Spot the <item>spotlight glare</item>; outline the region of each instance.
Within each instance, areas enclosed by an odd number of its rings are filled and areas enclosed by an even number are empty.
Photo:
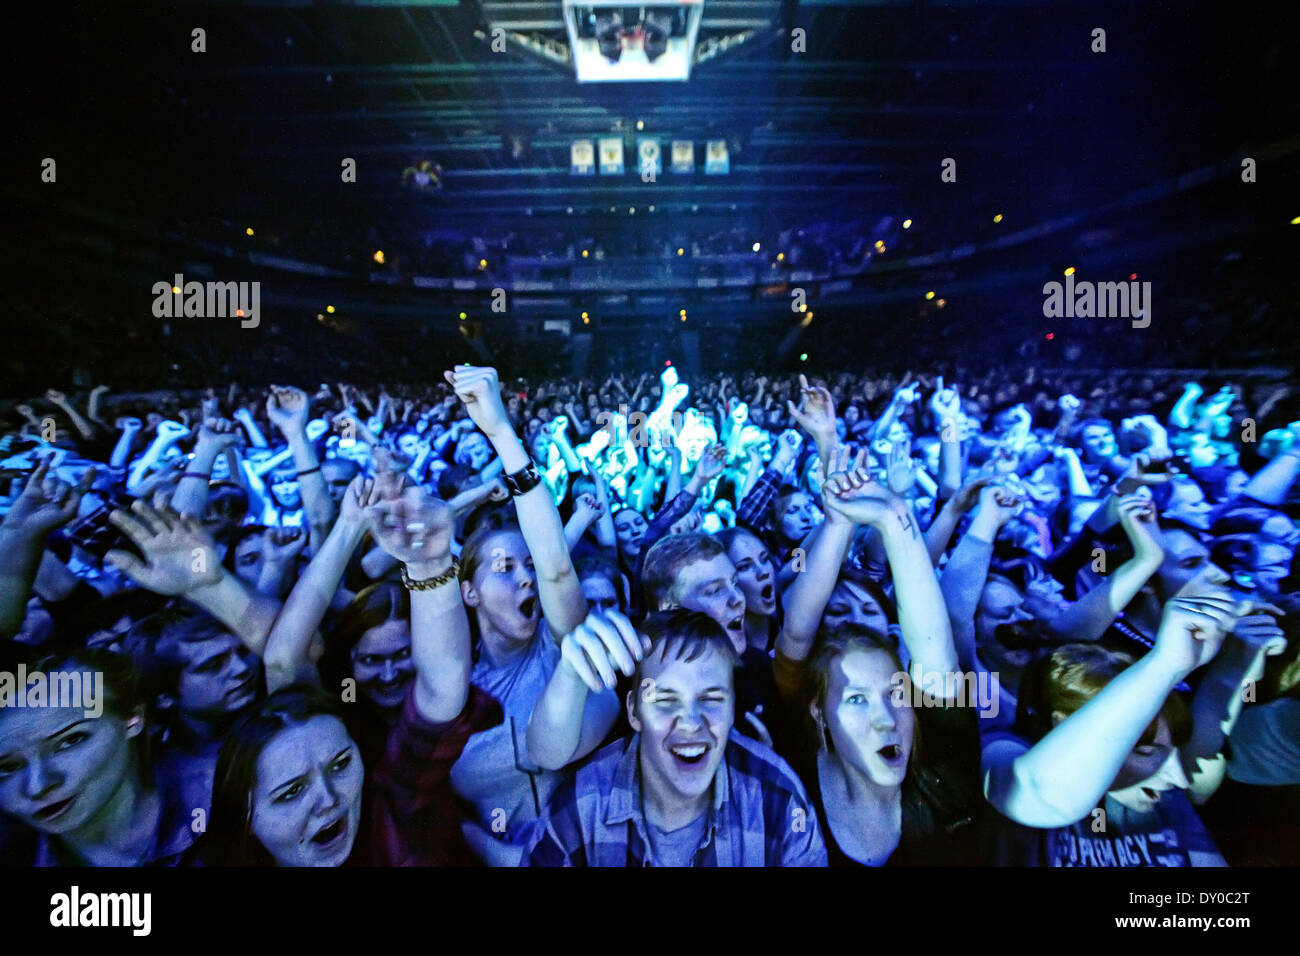
[[[761,245],[758,241],[752,244],[752,251],[756,253],[760,251]]]
[[[253,227],[247,227],[245,231],[247,236],[251,237],[255,235]]]
[[[173,294],[177,294],[177,295],[181,294],[182,290],[179,286],[173,286],[172,289]]]
[[[1300,216],[1296,216],[1290,220],[1290,225],[1300,225]]]
[[[806,362],[808,358],[808,353],[800,353],[800,362]]]
[[[1003,222],[1003,216],[1000,212],[993,217],[994,224]]]
[[[383,250],[376,250],[373,256],[374,261],[378,264],[384,264],[385,260],[385,256]]]
[[[330,305],[327,305],[326,312],[332,314],[336,311],[334,306]]]
[[[467,319],[467,313],[463,312],[459,312],[459,318],[462,322],[463,321]]]
[[[1066,268],[1063,274],[1068,277],[1074,275],[1076,271],[1075,267],[1071,266]]]
[[[909,218],[903,221],[902,228],[906,230],[911,228],[913,220]]]
[[[932,290],[925,292],[925,298],[927,301],[935,299],[935,292]]]
[[[684,255],[684,249],[680,247],[677,250],[677,255],[680,256]]]

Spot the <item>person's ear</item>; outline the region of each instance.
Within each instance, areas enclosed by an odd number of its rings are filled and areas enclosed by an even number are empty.
[[[460,584],[463,602],[467,607],[478,608],[481,604],[481,598],[470,581],[462,581]]]
[[[634,687],[628,690],[626,697],[626,704],[629,724],[634,732],[640,732],[642,728],[641,722],[637,714],[637,697],[641,690],[639,687]]]

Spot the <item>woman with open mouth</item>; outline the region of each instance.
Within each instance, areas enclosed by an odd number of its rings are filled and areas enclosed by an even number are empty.
[[[469,621],[456,584],[457,567],[449,549],[454,521],[450,505],[430,497],[418,486],[407,487],[386,457],[374,482],[355,480],[334,529],[292,592],[267,641],[268,672],[278,689],[228,736],[218,760],[213,806],[198,857],[208,865],[338,866],[343,865],[475,865],[478,860],[461,831],[461,816],[450,783],[451,770],[472,735],[500,724],[502,711],[496,701],[468,683],[472,665]],[[358,700],[345,681],[342,695],[293,680],[312,677],[304,663],[310,640],[359,537],[355,526],[361,517],[380,547],[403,564],[403,585],[409,593],[409,658],[412,674],[384,748],[365,754],[349,731],[349,703]],[[382,682],[367,692],[374,708],[387,702]],[[393,640],[383,649],[391,654],[378,672],[393,677]],[[354,656],[354,674],[367,664]]]
[[[591,694],[577,678],[556,685],[546,703],[539,705],[560,665],[560,639],[581,624],[587,615],[586,601],[564,536],[561,518],[548,488],[511,425],[503,405],[496,370],[465,365],[444,373],[468,414],[499,456],[520,525],[474,532],[462,548],[459,576],[462,598],[470,610],[476,637],[472,685],[501,702],[505,722],[470,739],[450,776],[457,794],[476,808],[477,824],[467,824],[466,833],[484,860],[495,865],[517,865],[542,809],[562,777],[557,768],[593,752],[612,727],[621,708],[615,693]]]
[[[773,736],[802,780],[817,811],[832,866],[975,864],[978,859],[980,811],[978,726],[975,707],[957,706],[957,656],[943,598],[925,543],[905,502],[873,479],[861,461],[850,471],[846,450],[835,451],[823,490],[827,519],[808,553],[808,567],[785,592],[785,619],[778,639],[774,675],[782,705],[778,712],[784,724]],[[882,537],[895,593],[902,636],[911,660],[905,671],[889,631],[846,620],[824,629],[820,626],[858,523],[872,526]]]

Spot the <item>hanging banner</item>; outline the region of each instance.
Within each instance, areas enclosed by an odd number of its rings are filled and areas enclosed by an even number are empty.
[[[582,139],[573,141],[571,148],[571,175],[593,175],[595,171],[595,156],[592,141],[588,139]]]
[[[638,170],[643,180],[652,181],[663,173],[660,142],[657,137],[638,136]]]
[[[694,144],[692,140],[673,140],[671,148],[671,167],[673,172],[679,174],[690,174],[694,172],[695,164]]]
[[[729,173],[729,154],[726,139],[708,140],[706,144],[706,159],[704,171],[706,175],[724,175]]]
[[[624,145],[621,137],[613,137],[599,139],[600,159],[600,169],[601,175],[622,175],[624,171]]]

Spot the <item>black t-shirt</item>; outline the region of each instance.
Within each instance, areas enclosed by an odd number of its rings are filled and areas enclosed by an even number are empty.
[[[980,784],[980,740],[975,707],[915,708],[917,727],[913,743],[913,758],[902,786],[902,835],[886,866],[976,866],[981,864],[982,833],[987,815]],[[836,840],[824,806],[817,766],[818,743],[807,716],[806,666],[778,655],[774,668],[774,684],[781,702],[772,710],[772,720],[780,725],[773,733],[775,746],[800,776],[818,815],[831,866],[863,866],[843,852]]]

